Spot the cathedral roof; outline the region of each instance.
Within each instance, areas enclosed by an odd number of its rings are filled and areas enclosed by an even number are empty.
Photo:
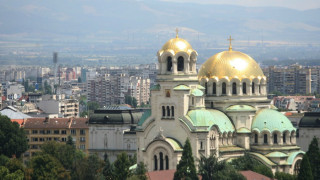
[[[264,131],[268,131],[271,133],[275,131],[278,131],[282,133],[285,131],[289,131],[289,132],[297,130],[294,128],[290,120],[285,116],[281,113],[275,110],[269,109],[261,109],[263,110],[259,110],[253,120],[252,125],[252,131],[256,130],[256,131],[260,132]]]
[[[217,126],[220,132],[220,133],[229,132],[233,132],[236,130],[235,129],[229,118],[222,112],[218,110],[214,109],[195,109],[197,110],[192,110],[188,112],[185,118],[188,119],[191,124],[191,127],[189,126],[192,130],[194,126],[195,127],[204,127],[207,131],[211,129],[212,126]],[[188,125],[188,122],[185,123]]]
[[[163,54],[165,52],[169,52],[173,54],[174,55],[178,53],[179,52],[184,52],[190,55],[193,52],[195,52],[190,44],[185,40],[181,38],[177,37],[175,38],[173,38],[166,42],[158,52],[159,55]]]
[[[263,78],[265,77],[260,67],[255,60],[248,55],[238,51],[228,50],[230,51],[224,51],[216,54],[208,59],[201,67],[198,74],[198,79],[207,78],[212,78],[216,77],[220,79],[226,77],[230,79],[235,78],[241,79],[246,78],[251,78],[249,79],[258,78]]]

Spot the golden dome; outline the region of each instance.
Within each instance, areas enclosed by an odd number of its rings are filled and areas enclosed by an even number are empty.
[[[174,55],[179,52],[185,52],[189,54],[189,55],[194,51],[191,45],[185,40],[177,36],[176,38],[173,38],[166,42],[159,51],[158,53],[161,55],[163,53],[167,51],[171,52]]]
[[[252,78],[261,78],[265,77],[260,67],[255,60],[248,55],[238,51],[228,50],[230,51],[224,51],[216,54],[208,59],[201,67],[199,71],[198,76],[199,80],[203,78],[212,78],[216,77],[220,79],[226,77],[230,79],[235,78],[241,79],[246,78],[254,79]]]

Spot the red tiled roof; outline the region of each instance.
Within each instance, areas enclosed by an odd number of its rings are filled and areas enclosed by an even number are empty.
[[[268,177],[258,173],[248,170],[249,171],[240,171],[241,174],[246,177],[247,180],[272,180],[272,179]]]
[[[28,118],[24,123],[24,128],[31,129],[36,129],[57,128],[88,128],[88,122],[87,124],[88,119],[86,118]]]
[[[146,173],[148,180],[172,180],[174,178],[174,174],[176,170],[163,170],[159,171],[151,171]],[[199,174],[199,180],[202,180],[202,178]]]
[[[24,121],[23,119],[11,119],[12,122],[17,122],[20,126],[23,125]]]
[[[71,124],[70,128],[88,128],[88,118],[72,118]]]

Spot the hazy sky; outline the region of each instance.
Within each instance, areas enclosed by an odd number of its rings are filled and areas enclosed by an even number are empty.
[[[182,2],[204,3],[207,4],[207,3],[214,4],[227,4],[245,6],[269,6],[284,7],[301,10],[320,8],[320,0],[164,0],[162,1]]]

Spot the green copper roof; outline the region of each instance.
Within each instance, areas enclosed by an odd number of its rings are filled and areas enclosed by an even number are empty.
[[[191,95],[198,96],[203,96],[204,93],[200,90],[198,89],[195,89],[191,90]]]
[[[204,86],[199,85],[197,85],[197,89],[204,90],[206,89],[203,87]]]
[[[249,152],[249,154],[256,158],[256,159],[265,163],[271,166],[277,165],[268,159],[268,158],[261,154],[252,152]]]
[[[153,86],[149,89],[152,91],[152,90],[159,91],[161,87],[159,84],[157,84]]]
[[[242,128],[237,129],[237,133],[250,133],[252,132],[248,129],[244,127],[240,127]]]
[[[147,109],[143,114],[140,119],[138,123],[138,126],[142,126],[142,125],[145,121],[147,118],[151,116],[151,109]]]
[[[252,131],[255,130],[256,130],[259,132],[266,130],[272,133],[272,132],[277,131],[281,132],[281,133],[287,130],[291,132],[296,130],[293,126],[289,119],[281,113],[277,111],[270,109],[263,109],[259,110],[253,120],[252,127]]]
[[[189,111],[185,117],[192,123],[192,125],[197,127],[198,126],[208,127],[207,130],[210,130],[213,125],[214,125],[218,126],[219,130],[221,133],[228,132],[234,132],[235,130],[234,126],[233,125],[227,116],[222,112],[218,110],[212,109],[195,109],[197,110],[193,110]]]
[[[179,91],[179,90],[182,91],[186,90],[190,90],[191,89],[187,86],[185,85],[179,85],[177,86],[172,89]]]
[[[248,105],[231,105],[233,106],[229,106],[226,110],[227,111],[253,111],[257,110],[253,107]]]
[[[276,157],[288,157],[288,155],[284,153],[277,151],[276,152],[272,152],[264,156],[271,158]]]
[[[288,156],[287,162],[288,164],[292,164],[297,155],[301,154],[305,154],[305,152],[303,151],[294,151],[296,152],[289,153],[289,158]]]
[[[183,149],[183,148],[180,143],[175,140],[176,139],[170,138],[165,138],[166,141],[170,144],[171,144],[171,145],[175,151],[182,151]]]

